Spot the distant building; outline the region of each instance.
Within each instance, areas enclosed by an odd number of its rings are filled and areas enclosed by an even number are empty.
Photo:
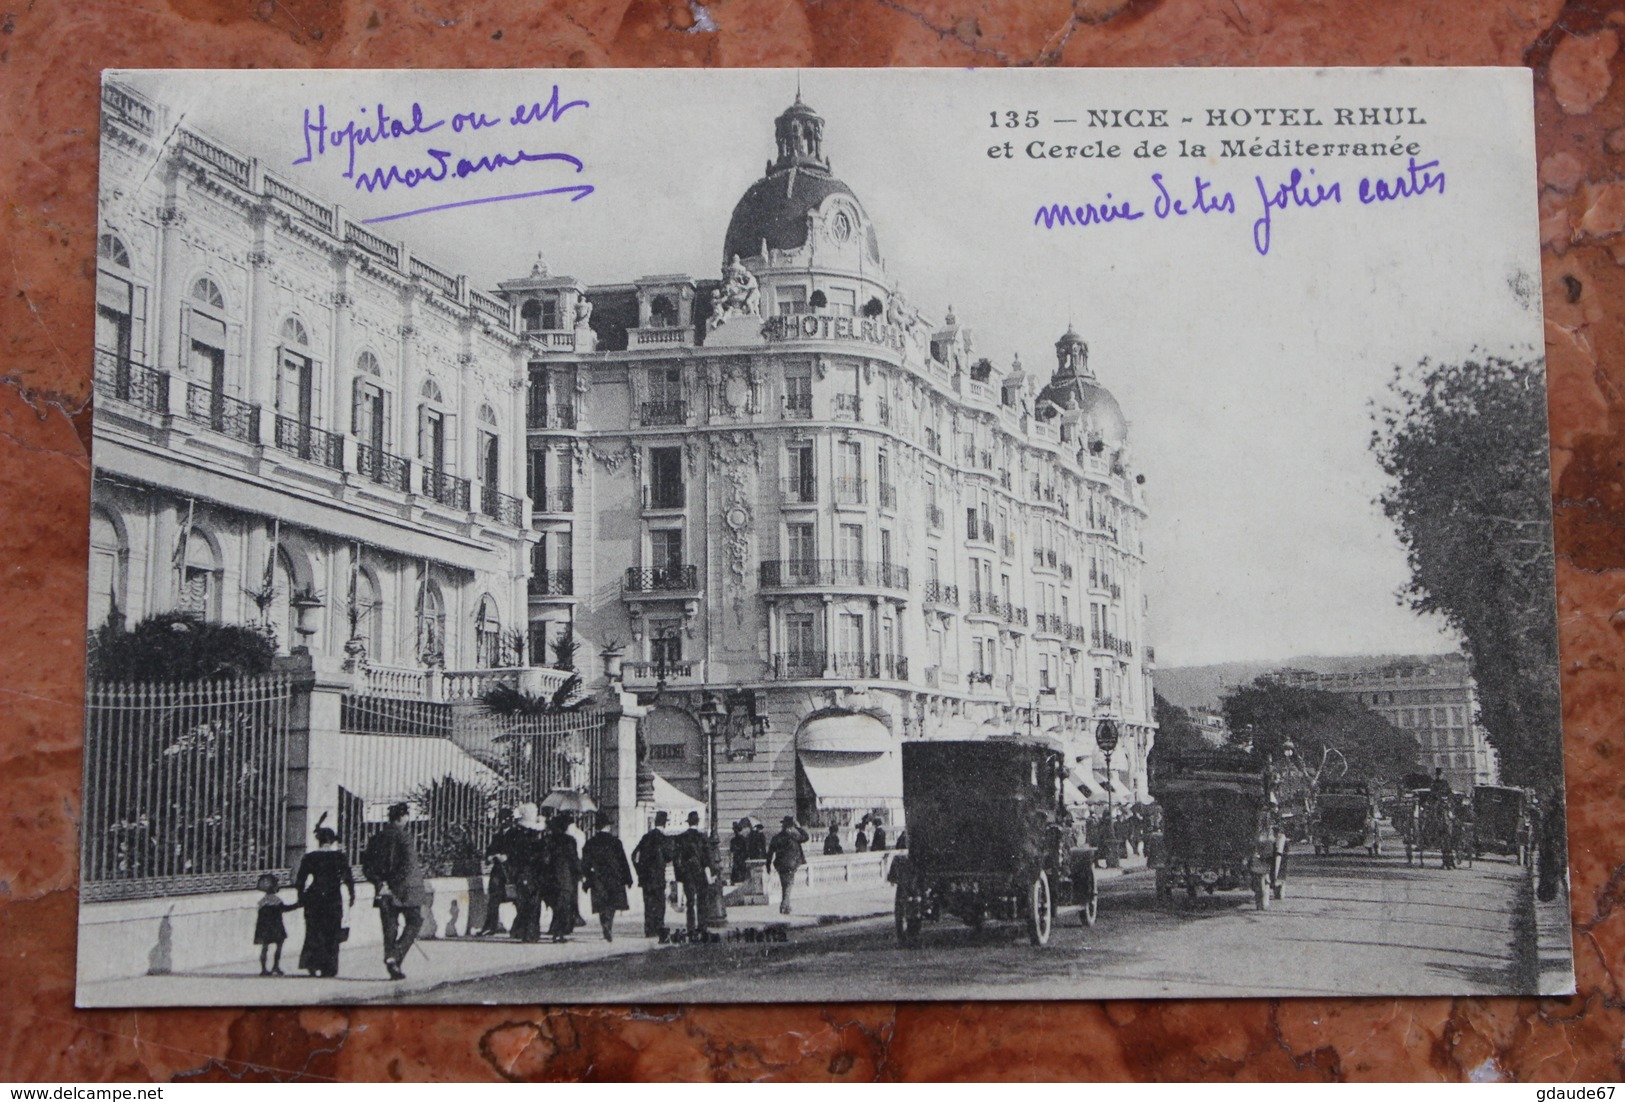
[[[1195,705],[1182,709],[1205,740],[1215,747],[1222,746],[1229,742],[1231,733],[1222,710],[1203,705]]]
[[[1478,705],[1475,686],[1465,657],[1458,654],[1433,657],[1420,657],[1366,671],[1323,673],[1301,670],[1285,670],[1276,676],[1285,683],[1352,697],[1417,739],[1421,749],[1420,762],[1428,773],[1439,767],[1459,792],[1478,784],[1496,784],[1499,766],[1482,727],[1477,722]]]

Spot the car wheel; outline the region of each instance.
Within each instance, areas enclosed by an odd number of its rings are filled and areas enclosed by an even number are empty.
[[[897,937],[899,946],[903,948],[917,948],[920,943],[920,929],[921,921],[918,902],[914,899],[905,885],[899,884],[896,890],[894,909],[894,918]]]
[[[1034,946],[1048,945],[1053,926],[1054,901],[1046,871],[1040,870],[1029,888],[1027,922],[1029,939]]]
[[[1095,927],[1098,917],[1099,895],[1092,880],[1088,886],[1088,894],[1079,912],[1080,923],[1085,927]]]

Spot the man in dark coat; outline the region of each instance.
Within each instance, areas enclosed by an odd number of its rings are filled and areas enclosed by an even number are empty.
[[[839,837],[837,824],[831,823],[823,845],[823,855],[839,855],[843,853],[843,847]]]
[[[768,845],[768,840],[765,830],[765,825],[760,822],[754,822],[751,829],[748,853],[749,860],[754,861],[766,862]]]
[[[506,932],[500,921],[500,907],[507,899],[510,881],[508,864],[516,847],[521,829],[514,820],[512,810],[504,809],[500,815],[497,830],[485,849],[485,856],[492,862],[487,882],[486,909],[483,925],[472,936],[479,937],[500,935]]]
[[[525,803],[516,808],[514,829],[504,841],[506,852],[506,877],[514,892],[516,911],[512,932],[513,939],[529,942],[539,941],[541,936],[540,914],[543,901],[548,849],[543,823],[535,803]]]
[[[809,840],[809,834],[800,827],[793,816],[785,816],[782,821],[782,830],[770,841],[768,863],[778,873],[781,884],[780,914],[791,914],[791,896],[796,872],[806,861],[803,844]]]
[[[362,871],[375,888],[375,905],[379,911],[382,928],[385,966],[391,979],[405,979],[401,964],[420,931],[423,921],[421,907],[426,901],[426,889],[414,842],[401,826],[409,811],[406,803],[395,803],[388,810],[388,823],[369,843],[362,857]]]
[[[883,822],[877,819],[874,822],[874,828],[869,847],[871,851],[880,851],[886,849],[887,836]]]
[[[749,879],[748,867],[750,843],[748,819],[740,819],[733,824],[733,835],[730,841],[730,883],[737,884]]]
[[[632,873],[623,845],[613,832],[610,820],[606,816],[600,818],[597,833],[587,841],[582,850],[581,867],[582,876],[590,896],[593,912],[598,915],[605,941],[613,941],[613,926],[616,912],[629,909],[627,890],[633,883]]]
[[[699,828],[700,814],[692,810],[687,817],[688,828],[674,840],[673,868],[676,878],[684,889],[687,925],[690,935],[697,934],[703,926],[705,892],[709,877],[716,871],[712,867],[710,841]]]
[[[567,831],[573,820],[571,815],[561,812],[555,814],[549,822],[546,834],[547,850],[546,880],[548,888],[547,897],[552,909],[552,919],[548,932],[553,943],[563,942],[575,932],[578,916],[579,888],[582,871],[577,842]]]
[[[644,903],[644,936],[657,938],[664,928],[667,867],[673,858],[673,842],[664,829],[669,819],[664,810],[656,813],[653,827],[639,840],[632,853],[632,863],[637,872]]]

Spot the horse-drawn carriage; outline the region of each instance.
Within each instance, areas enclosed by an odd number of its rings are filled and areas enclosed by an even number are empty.
[[[1218,751],[1202,754],[1155,756],[1149,792],[1163,809],[1163,828],[1149,852],[1158,898],[1171,901],[1180,890],[1193,902],[1199,893],[1250,887],[1257,909],[1264,910],[1272,899],[1283,898],[1289,842],[1275,798],[1275,781],[1266,763],[1248,751]]]
[[[1396,805],[1393,822],[1404,843],[1407,865],[1425,866],[1425,854],[1431,850],[1437,854],[1442,868],[1453,868],[1456,864],[1456,856],[1462,840],[1458,837],[1460,820],[1453,799],[1429,789],[1414,789],[1404,794]]]
[[[1376,799],[1368,785],[1362,782],[1322,782],[1315,805],[1313,837],[1316,855],[1327,855],[1334,847],[1345,848],[1364,847],[1370,856],[1380,856],[1381,848],[1377,820]]]
[[[894,859],[887,877],[895,884],[895,922],[899,945],[910,948],[920,945],[922,920],[952,915],[976,928],[989,919],[1024,922],[1032,944],[1048,944],[1059,905],[1077,904],[1082,924],[1094,926],[1098,911],[1093,849],[1079,843],[1064,801],[1065,757],[1058,744],[1042,739],[991,739],[979,741],[922,741],[903,744],[903,799],[908,828],[908,850]]]
[[[1520,864],[1528,864],[1532,850],[1533,832],[1528,795],[1523,789],[1501,786],[1479,785],[1473,788],[1471,795],[1473,830],[1472,851],[1479,856],[1490,853],[1516,857]]]

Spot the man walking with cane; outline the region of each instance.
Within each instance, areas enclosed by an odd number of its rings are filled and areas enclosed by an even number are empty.
[[[414,842],[401,826],[409,811],[406,803],[395,803],[388,808],[388,823],[369,843],[362,857],[362,871],[375,888],[375,906],[379,909],[384,945],[384,963],[391,979],[400,980],[406,978],[400,964],[416,939],[423,922],[421,907],[426,901],[425,885]]]

